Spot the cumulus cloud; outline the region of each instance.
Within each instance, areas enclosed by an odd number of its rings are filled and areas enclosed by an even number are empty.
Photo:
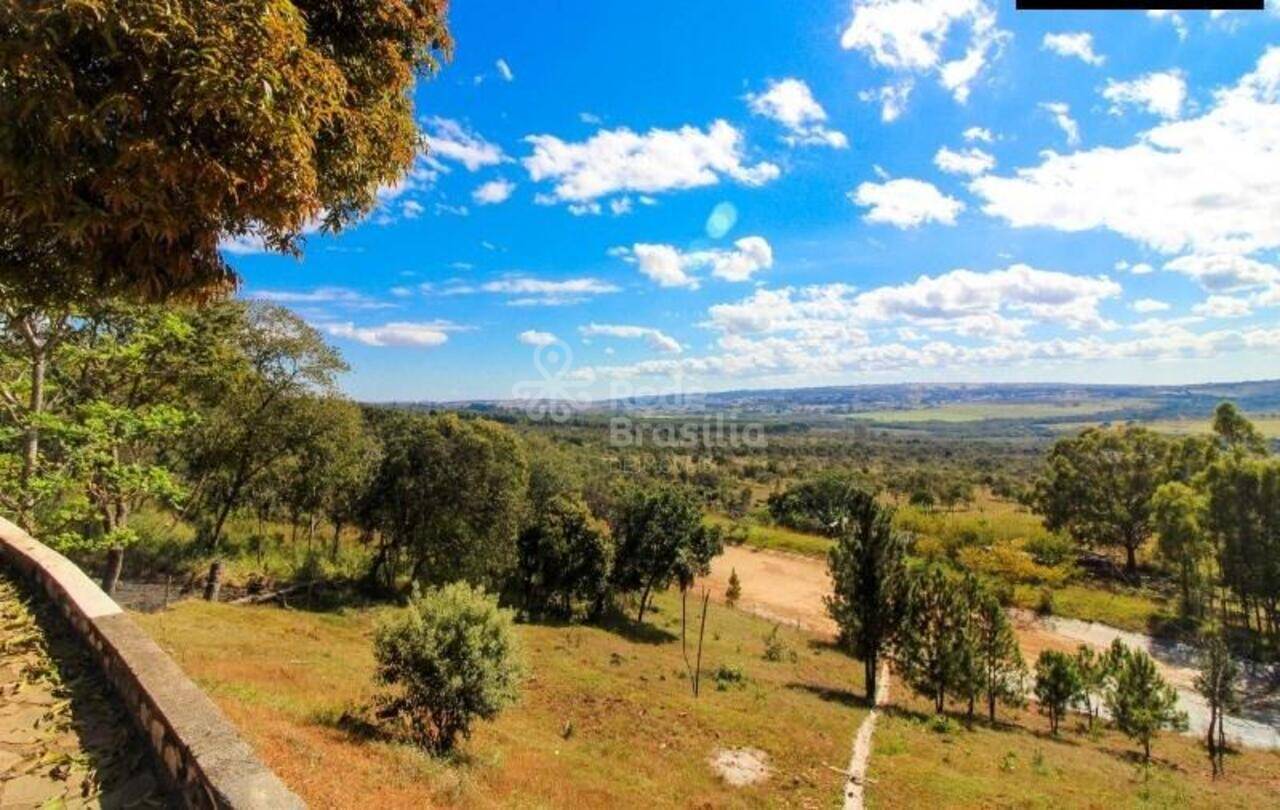
[[[1194,280],[1204,289],[1214,292],[1235,292],[1262,287],[1280,286],[1280,267],[1245,256],[1234,254],[1194,255],[1177,258],[1165,264],[1163,269],[1184,275]]]
[[[463,328],[448,321],[431,321],[429,322],[393,322],[371,326],[357,326],[351,322],[324,324],[322,328],[332,336],[356,341],[365,345],[379,347],[417,347],[422,348],[439,346],[447,342],[449,332]]]
[[[863,216],[867,222],[893,225],[900,228],[912,228],[928,222],[936,222],[947,225],[954,225],[956,216],[964,207],[963,203],[942,193],[930,183],[914,179],[900,178],[881,183],[863,182],[849,195],[855,204],[871,209]]]
[[[1170,304],[1164,301],[1150,298],[1143,298],[1135,301],[1131,306],[1134,311],[1141,314],[1148,314],[1156,312],[1166,311],[1171,308]]]
[[[942,171],[954,174],[963,174],[971,176],[981,175],[993,169],[996,164],[995,158],[990,154],[978,148],[971,148],[958,151],[954,151],[946,147],[941,147],[935,155],[934,160],[935,165]]]
[[[1050,113],[1055,123],[1063,131],[1069,146],[1077,146],[1080,141],[1080,133],[1078,123],[1071,117],[1069,105],[1063,102],[1041,102],[1040,107]]]
[[[681,344],[673,338],[655,328],[630,325],[600,324],[593,323],[579,328],[579,332],[584,337],[592,337],[601,336],[625,339],[634,339],[643,340],[648,347],[656,352],[670,354],[677,354],[683,351]]]
[[[544,199],[572,203],[589,203],[605,196],[628,192],[649,194],[714,185],[723,177],[751,186],[759,186],[779,177],[780,168],[766,161],[748,165],[745,158],[742,133],[725,121],[717,120],[705,130],[690,125],[676,130],[652,129],[645,133],[637,133],[629,129],[601,130],[583,142],[567,142],[553,135],[530,135],[525,140],[533,146],[533,153],[522,161],[532,180],[554,182],[553,192]]]
[[[428,142],[429,154],[451,161],[460,163],[469,171],[474,172],[484,167],[497,165],[508,159],[502,149],[454,120],[441,117],[431,117],[424,123]]]
[[[1100,66],[1105,62],[1105,58],[1094,51],[1092,34],[1085,32],[1075,32],[1073,33],[1045,33],[1042,42],[1042,48],[1064,57],[1073,57],[1093,66]]]
[[[1195,314],[1211,318],[1236,318],[1248,316],[1252,311],[1251,303],[1245,299],[1223,295],[1211,295],[1204,301],[1193,306],[1192,310]]]
[[[982,127],[974,126],[966,129],[962,134],[965,141],[972,142],[994,143],[995,138],[994,134],[989,129]]]
[[[505,59],[500,58],[495,61],[495,66],[501,76],[505,81],[510,82],[514,81],[515,75],[513,71],[505,60]]]
[[[1180,118],[1187,93],[1186,81],[1182,72],[1178,70],[1149,73],[1129,81],[1108,80],[1101,95],[1112,104],[1110,111],[1114,114],[1121,114],[1125,106],[1137,107],[1165,119]]]
[[[881,120],[886,123],[890,123],[896,120],[904,113],[912,91],[914,87],[914,82],[908,78],[900,81],[887,84],[877,89],[859,91],[859,99],[865,102],[879,101],[881,105]]]
[[[1217,91],[1213,105],[1201,116],[1164,123],[1140,134],[1135,143],[1124,147],[1103,147],[1066,154],[1046,153],[1039,165],[1021,169],[1009,177],[987,175],[970,182],[970,189],[985,202],[982,210],[1017,227],[1041,226],[1071,233],[1104,227],[1162,253],[1243,254],[1280,247],[1280,217],[1276,216],[1276,192],[1280,184],[1280,92],[1280,47],[1272,47],[1260,59],[1256,69],[1232,86]]]
[[[499,178],[484,183],[472,191],[472,198],[478,205],[486,205],[499,204],[509,199],[515,188],[515,184],[503,178]]]
[[[518,341],[524,344],[537,347],[543,347],[552,345],[559,340],[553,333],[534,330],[525,330],[517,336]]]
[[[790,145],[823,145],[841,149],[848,147],[848,140],[844,133],[826,127],[827,114],[823,107],[815,100],[808,85],[804,81],[794,78],[770,82],[768,89],[761,94],[747,94],[748,108],[754,113],[771,119],[779,123],[789,132],[782,139]]]
[[[840,38],[843,49],[860,51],[874,64],[892,71],[900,80],[885,87],[910,87],[901,83],[913,76],[933,75],[961,104],[966,101],[973,83],[1008,37],[1008,33],[997,28],[995,7],[987,0],[860,0],[852,5],[852,19]],[[887,95],[882,116],[887,120],[895,119],[905,104],[905,93]],[[943,52],[955,49],[946,47],[953,41],[959,42],[962,54],[951,60],[944,59]],[[889,107],[891,101],[897,106],[891,114]]]
[[[800,380],[831,372],[875,372],[981,366],[1128,359],[1148,360],[1211,357],[1232,351],[1280,349],[1280,328],[1226,329],[1196,333],[1188,329],[1204,317],[1144,321],[1130,327],[1136,338],[1121,337],[1100,310],[1102,303],[1119,298],[1122,289],[1111,279],[1071,275],[1018,264],[987,272],[960,270],[864,291],[842,284],[755,290],[747,299],[711,306],[703,326],[715,335],[714,349],[706,355],[652,359],[628,365],[588,368],[583,373],[594,378],[672,375],[730,377],[795,375]],[[1037,336],[1031,332],[1056,326],[1075,331],[1067,336]]]
[[[747,282],[756,272],[772,267],[774,259],[771,245],[761,236],[747,236],[735,241],[732,249],[713,249],[684,252],[672,245],[637,243],[630,248],[614,249],[613,253],[636,265],[641,273],[663,287],[681,287],[696,289],[700,285],[699,270],[708,268],[714,277],[731,282]]]

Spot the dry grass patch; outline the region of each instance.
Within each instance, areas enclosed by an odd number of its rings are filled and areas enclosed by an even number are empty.
[[[681,652],[678,595],[667,593],[658,598],[658,613],[643,628],[533,625],[518,626],[533,671],[521,702],[490,724],[481,724],[459,757],[443,763],[404,744],[367,738],[347,730],[338,718],[372,695],[372,632],[378,615],[391,608],[362,608],[327,614],[185,602],[164,613],[136,617],[218,701],[273,768],[314,806],[349,807],[431,805],[474,807],[696,807],[830,806],[840,794],[843,767],[853,735],[862,717],[860,664],[805,634],[785,628],[780,632],[795,656],[776,663],[762,659],[768,622],[712,604],[708,618],[701,698],[692,699]],[[768,755],[770,774],[763,782],[739,789],[725,784],[708,763],[716,750],[754,748]]]

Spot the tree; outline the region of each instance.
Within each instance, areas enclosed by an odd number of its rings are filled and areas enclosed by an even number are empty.
[[[709,572],[710,561],[724,549],[719,531],[703,524],[701,510],[694,496],[686,490],[670,487],[634,490],[623,499],[614,521],[613,530],[617,545],[612,585],[618,591],[640,593],[636,622],[642,622],[653,593],[677,581],[686,590],[695,577]]]
[[[324,342],[318,331],[287,310],[273,305],[253,304],[224,306],[225,355],[211,360],[219,374],[217,403],[205,413],[186,451],[189,473],[195,484],[203,538],[209,549],[217,554],[227,519],[249,499],[255,485],[298,450],[323,435],[323,424],[315,422],[309,396],[333,394],[336,374],[347,369],[339,354]]]
[[[224,237],[253,237],[272,250],[294,252],[303,233],[316,225],[335,231],[374,207],[379,187],[397,182],[421,149],[409,93],[416,75],[432,71],[452,47],[445,21],[446,0],[359,0],[354,3],[312,0],[272,3],[213,0],[132,0],[126,3],[8,3],[0,7],[0,25],[6,45],[0,58],[0,214],[15,252],[63,257],[56,265],[0,263],[0,284],[47,285],[40,275],[89,284],[99,293],[123,292],[157,298],[175,293],[205,294],[230,287],[235,275],[219,253]]]
[[[1221,449],[1254,455],[1266,455],[1268,451],[1268,443],[1261,433],[1251,421],[1241,413],[1233,403],[1223,402],[1215,409],[1212,427]]]
[[[731,608],[735,607],[741,596],[742,589],[740,580],[734,567],[731,571],[725,595],[725,605]]]
[[[1126,571],[1131,576],[1136,574],[1136,553],[1151,535],[1151,501],[1165,474],[1164,462],[1168,454],[1167,440],[1152,431],[1135,425],[1116,428],[1089,428],[1075,437],[1059,440],[1049,453],[1045,471],[1037,482],[1034,498],[1035,507],[1051,531],[1065,530],[1078,542],[1088,546],[1108,546],[1124,548],[1126,556]]]
[[[380,697],[381,715],[406,717],[416,742],[438,754],[452,750],[459,736],[468,737],[475,719],[490,720],[518,698],[520,683],[526,671],[510,611],[498,608],[496,599],[465,583],[454,583],[414,597],[402,615],[378,628],[374,642],[377,681],[391,689]]]
[[[895,663],[904,680],[916,691],[931,698],[937,713],[944,712],[947,694],[976,694],[973,650],[970,644],[968,601],[961,584],[939,566],[932,565],[913,576],[905,617],[902,621],[895,648]]]
[[[1078,701],[1082,693],[1083,686],[1075,660],[1068,654],[1054,650],[1041,651],[1036,663],[1034,693],[1042,708],[1049,713],[1051,733],[1057,735],[1061,718],[1071,704]]]
[[[408,562],[410,581],[437,585],[457,579],[499,588],[515,570],[518,562],[516,539],[524,512],[529,473],[523,445],[511,430],[492,420],[462,417],[455,413],[429,414],[382,411],[372,419],[384,450],[377,471],[373,475],[362,511],[365,527],[380,532],[383,542],[371,567],[371,577],[384,576],[387,586],[394,585],[398,559],[402,554]]]
[[[1026,669],[1011,623],[1000,602],[989,590],[983,589],[978,593],[971,617],[971,643],[974,649],[978,688],[986,699],[989,721],[995,723],[997,701],[1019,705],[1023,698]]]
[[[1086,645],[1081,644],[1077,649],[1074,660],[1079,675],[1081,688],[1079,698],[1081,704],[1085,710],[1088,718],[1089,730],[1093,729],[1095,721],[1100,713],[1110,681],[1114,673],[1116,657],[1114,651],[1101,653]]]
[[[1246,626],[1255,627],[1259,633],[1276,633],[1280,628],[1280,460],[1269,457],[1252,457],[1232,453],[1221,458],[1206,470],[1199,482],[1205,494],[1202,524],[1217,549],[1218,565],[1223,580],[1239,600]],[[1228,619],[1223,599],[1224,622]]]
[[[1216,633],[1207,637],[1201,647],[1199,672],[1195,678],[1194,685],[1198,693],[1205,698],[1210,710],[1210,720],[1206,733],[1206,744],[1214,779],[1223,774],[1226,745],[1224,720],[1227,713],[1238,711],[1240,707],[1240,697],[1239,684],[1240,668],[1222,637]]]
[[[892,529],[890,513],[880,508],[872,495],[860,490],[851,490],[845,508],[850,518],[828,554],[828,565],[834,590],[826,600],[826,609],[838,626],[841,640],[863,661],[868,703],[874,703],[877,683],[877,670],[881,656],[897,639],[907,605],[906,538]]]
[[[605,593],[613,560],[613,547],[608,525],[594,517],[579,496],[560,495],[540,506],[533,523],[520,532],[517,542],[519,556],[518,573],[526,605],[535,613],[553,610],[562,617],[571,617],[575,600],[587,601],[595,610]]]
[[[1132,739],[1139,741],[1143,748],[1144,761],[1150,761],[1151,740],[1159,730],[1167,728],[1181,730],[1187,726],[1186,714],[1177,709],[1177,694],[1175,689],[1164,681],[1151,658],[1145,651],[1120,647],[1123,651],[1118,657],[1112,680],[1112,686],[1107,695],[1106,704],[1115,726]]]
[[[776,523],[805,531],[813,531],[834,538],[844,533],[845,527],[851,518],[849,509],[861,487],[858,477],[850,472],[838,471],[827,471],[798,483],[781,492],[769,496],[767,503],[770,514]]]
[[[1189,485],[1176,481],[1172,481],[1162,485],[1155,493],[1152,500],[1152,522],[1158,537],[1158,550],[1162,558],[1176,569],[1180,586],[1182,611],[1184,616],[1199,616],[1203,613],[1204,592],[1209,584],[1204,565],[1213,557],[1213,544],[1200,525],[1205,506],[1204,497]]]

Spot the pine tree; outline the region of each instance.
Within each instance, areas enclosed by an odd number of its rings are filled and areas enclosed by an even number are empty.
[[[839,628],[840,638],[864,663],[867,701],[874,704],[876,689],[876,673],[880,658],[888,647],[897,639],[907,601],[906,539],[891,528],[890,513],[880,508],[872,494],[852,489],[848,494],[847,515],[843,530],[829,554],[828,563],[833,583],[833,593],[826,600],[827,611]]]
[[[911,595],[896,652],[895,661],[905,681],[916,691],[932,698],[937,713],[944,711],[947,694],[966,694],[972,681],[972,655],[968,637],[968,607],[962,586],[939,567],[933,566],[920,573],[912,582]]]
[[[1210,708],[1210,722],[1205,736],[1214,779],[1223,773],[1226,746],[1224,723],[1224,717],[1227,712],[1238,710],[1240,703],[1239,684],[1240,668],[1221,636],[1215,634],[1207,639],[1201,651],[1200,671],[1195,680],[1195,688],[1204,697]]]
[[[1187,715],[1177,708],[1177,694],[1174,688],[1165,682],[1148,653],[1138,649],[1123,648],[1123,654],[1119,655],[1106,703],[1110,714],[1118,729],[1142,745],[1145,762],[1150,760],[1151,740],[1157,732],[1166,728],[1180,730],[1186,727]]]
[[[979,594],[971,616],[971,638],[974,649],[979,688],[986,699],[989,719],[993,724],[996,719],[996,705],[998,701],[1013,704],[1021,704],[1026,676],[1026,667],[1010,622],[998,599],[988,591],[984,590]]]
[[[725,595],[725,604],[730,608],[735,607],[737,602],[741,596],[741,584],[735,568],[731,570],[731,574],[728,582],[728,586]]]
[[[1079,700],[1083,688],[1079,671],[1074,659],[1068,654],[1054,650],[1044,650],[1037,660],[1034,692],[1041,707],[1049,713],[1051,733],[1057,735],[1061,718],[1071,704]]]

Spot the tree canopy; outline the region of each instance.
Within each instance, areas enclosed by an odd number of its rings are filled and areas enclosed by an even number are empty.
[[[218,251],[226,237],[258,238],[270,250],[294,252],[309,228],[339,229],[373,207],[379,187],[397,182],[421,149],[409,93],[416,75],[434,70],[453,47],[445,21],[447,0],[41,0],[0,5],[0,224],[0,283],[62,297],[87,284],[95,290],[158,298],[177,293],[203,295],[232,286],[237,279]]]

